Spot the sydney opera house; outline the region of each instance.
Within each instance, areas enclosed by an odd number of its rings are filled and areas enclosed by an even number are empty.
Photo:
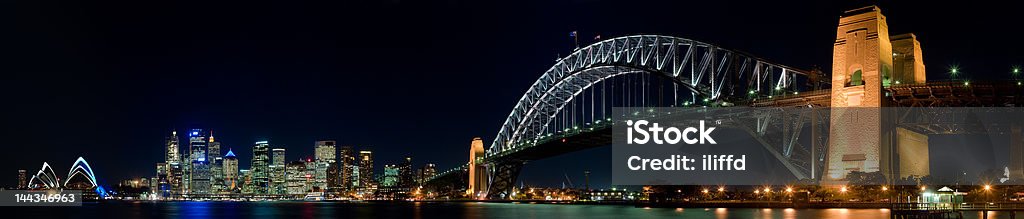
[[[29,181],[28,188],[35,190],[65,189],[70,190],[82,190],[84,196],[88,197],[94,194],[104,198],[106,192],[102,187],[98,185],[94,172],[86,160],[79,156],[67,173],[66,177],[62,180],[47,162],[44,162],[41,168]],[[88,191],[93,191],[96,193],[86,192]]]

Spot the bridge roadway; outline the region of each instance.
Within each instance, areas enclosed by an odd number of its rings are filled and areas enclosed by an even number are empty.
[[[941,81],[943,82],[930,82],[923,84],[904,84],[894,85],[884,88],[887,98],[885,106],[900,107],[1015,107],[1024,106],[1024,98],[1020,98],[1024,92],[1024,85],[1016,81],[991,82]],[[802,92],[797,94],[773,96],[759,96],[748,102],[748,106],[759,107],[795,107],[802,106],[829,107],[831,103],[832,89],[817,90]]]

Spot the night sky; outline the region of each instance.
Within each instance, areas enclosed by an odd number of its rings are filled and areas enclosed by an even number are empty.
[[[79,155],[86,158],[106,185],[130,177],[155,175],[155,163],[163,161],[163,139],[173,130],[196,128],[212,129],[225,150],[233,148],[243,168],[248,168],[253,141],[268,138],[273,146],[286,148],[289,161],[312,156],[314,140],[335,139],[340,144],[375,150],[377,168],[411,154],[416,165],[434,161],[443,170],[466,162],[470,140],[479,135],[489,144],[517,100],[540,75],[554,63],[556,56],[570,53],[574,43],[567,33],[579,30],[581,44],[590,43],[596,34],[606,38],[637,34],[659,34],[689,38],[755,54],[778,63],[808,69],[815,65],[830,73],[832,46],[839,15],[845,10],[872,4],[882,7],[892,34],[914,32],[921,42],[930,79],[943,78],[947,68],[955,63],[972,80],[1006,79],[1012,66],[1024,64],[1024,43],[1020,42],[1023,17],[1019,3],[971,1],[948,3],[933,1],[856,2],[814,1],[798,3],[715,1],[336,1],[330,4],[281,1],[277,3],[204,1],[108,1],[66,2],[18,0],[1,3],[0,66],[0,140],[0,184],[13,185],[17,168],[35,172],[44,160],[54,165],[57,172],[65,171]],[[584,169],[592,170],[592,187],[610,184],[610,146],[539,161],[531,162],[520,178],[531,184],[558,186],[567,175],[579,184]]]

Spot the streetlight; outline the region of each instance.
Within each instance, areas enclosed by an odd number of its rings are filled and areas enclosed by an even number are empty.
[[[724,187],[719,187],[718,190],[718,192],[724,192]]]
[[[921,186],[920,190],[922,191],[926,191],[927,186],[926,188],[926,186]]]

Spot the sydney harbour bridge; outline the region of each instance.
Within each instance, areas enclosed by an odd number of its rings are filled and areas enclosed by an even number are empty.
[[[480,138],[474,140],[467,164],[439,173],[428,181],[427,188],[438,191],[459,191],[477,199],[503,199],[509,197],[521,169],[527,162],[590,148],[612,145],[612,107],[621,107],[637,115],[654,112],[655,107],[770,107],[774,109],[846,107],[1016,107],[1024,105],[1020,97],[1024,92],[1019,81],[1009,80],[991,82],[969,81],[926,81],[920,44],[912,34],[890,36],[881,10],[874,6],[847,11],[840,19],[833,54],[831,75],[817,70],[806,70],[772,62],[768,59],[711,44],[674,36],[648,35],[625,36],[603,40],[574,50],[571,54],[560,59],[537,79],[517,102],[489,146]],[[834,170],[851,158],[870,164],[864,170],[885,170],[885,160],[876,153],[857,154],[863,150],[888,150],[878,142],[852,142],[871,146],[850,149],[834,142],[847,142],[848,135],[826,134],[828,129],[861,129],[858,124],[829,123],[829,112],[806,113],[785,121],[761,118],[749,124],[750,133],[797,179],[821,182],[842,178],[844,174]],[[943,134],[936,130],[917,129],[922,134]],[[781,130],[782,134],[768,135],[765,130]],[[814,133],[808,138],[802,131]]]

